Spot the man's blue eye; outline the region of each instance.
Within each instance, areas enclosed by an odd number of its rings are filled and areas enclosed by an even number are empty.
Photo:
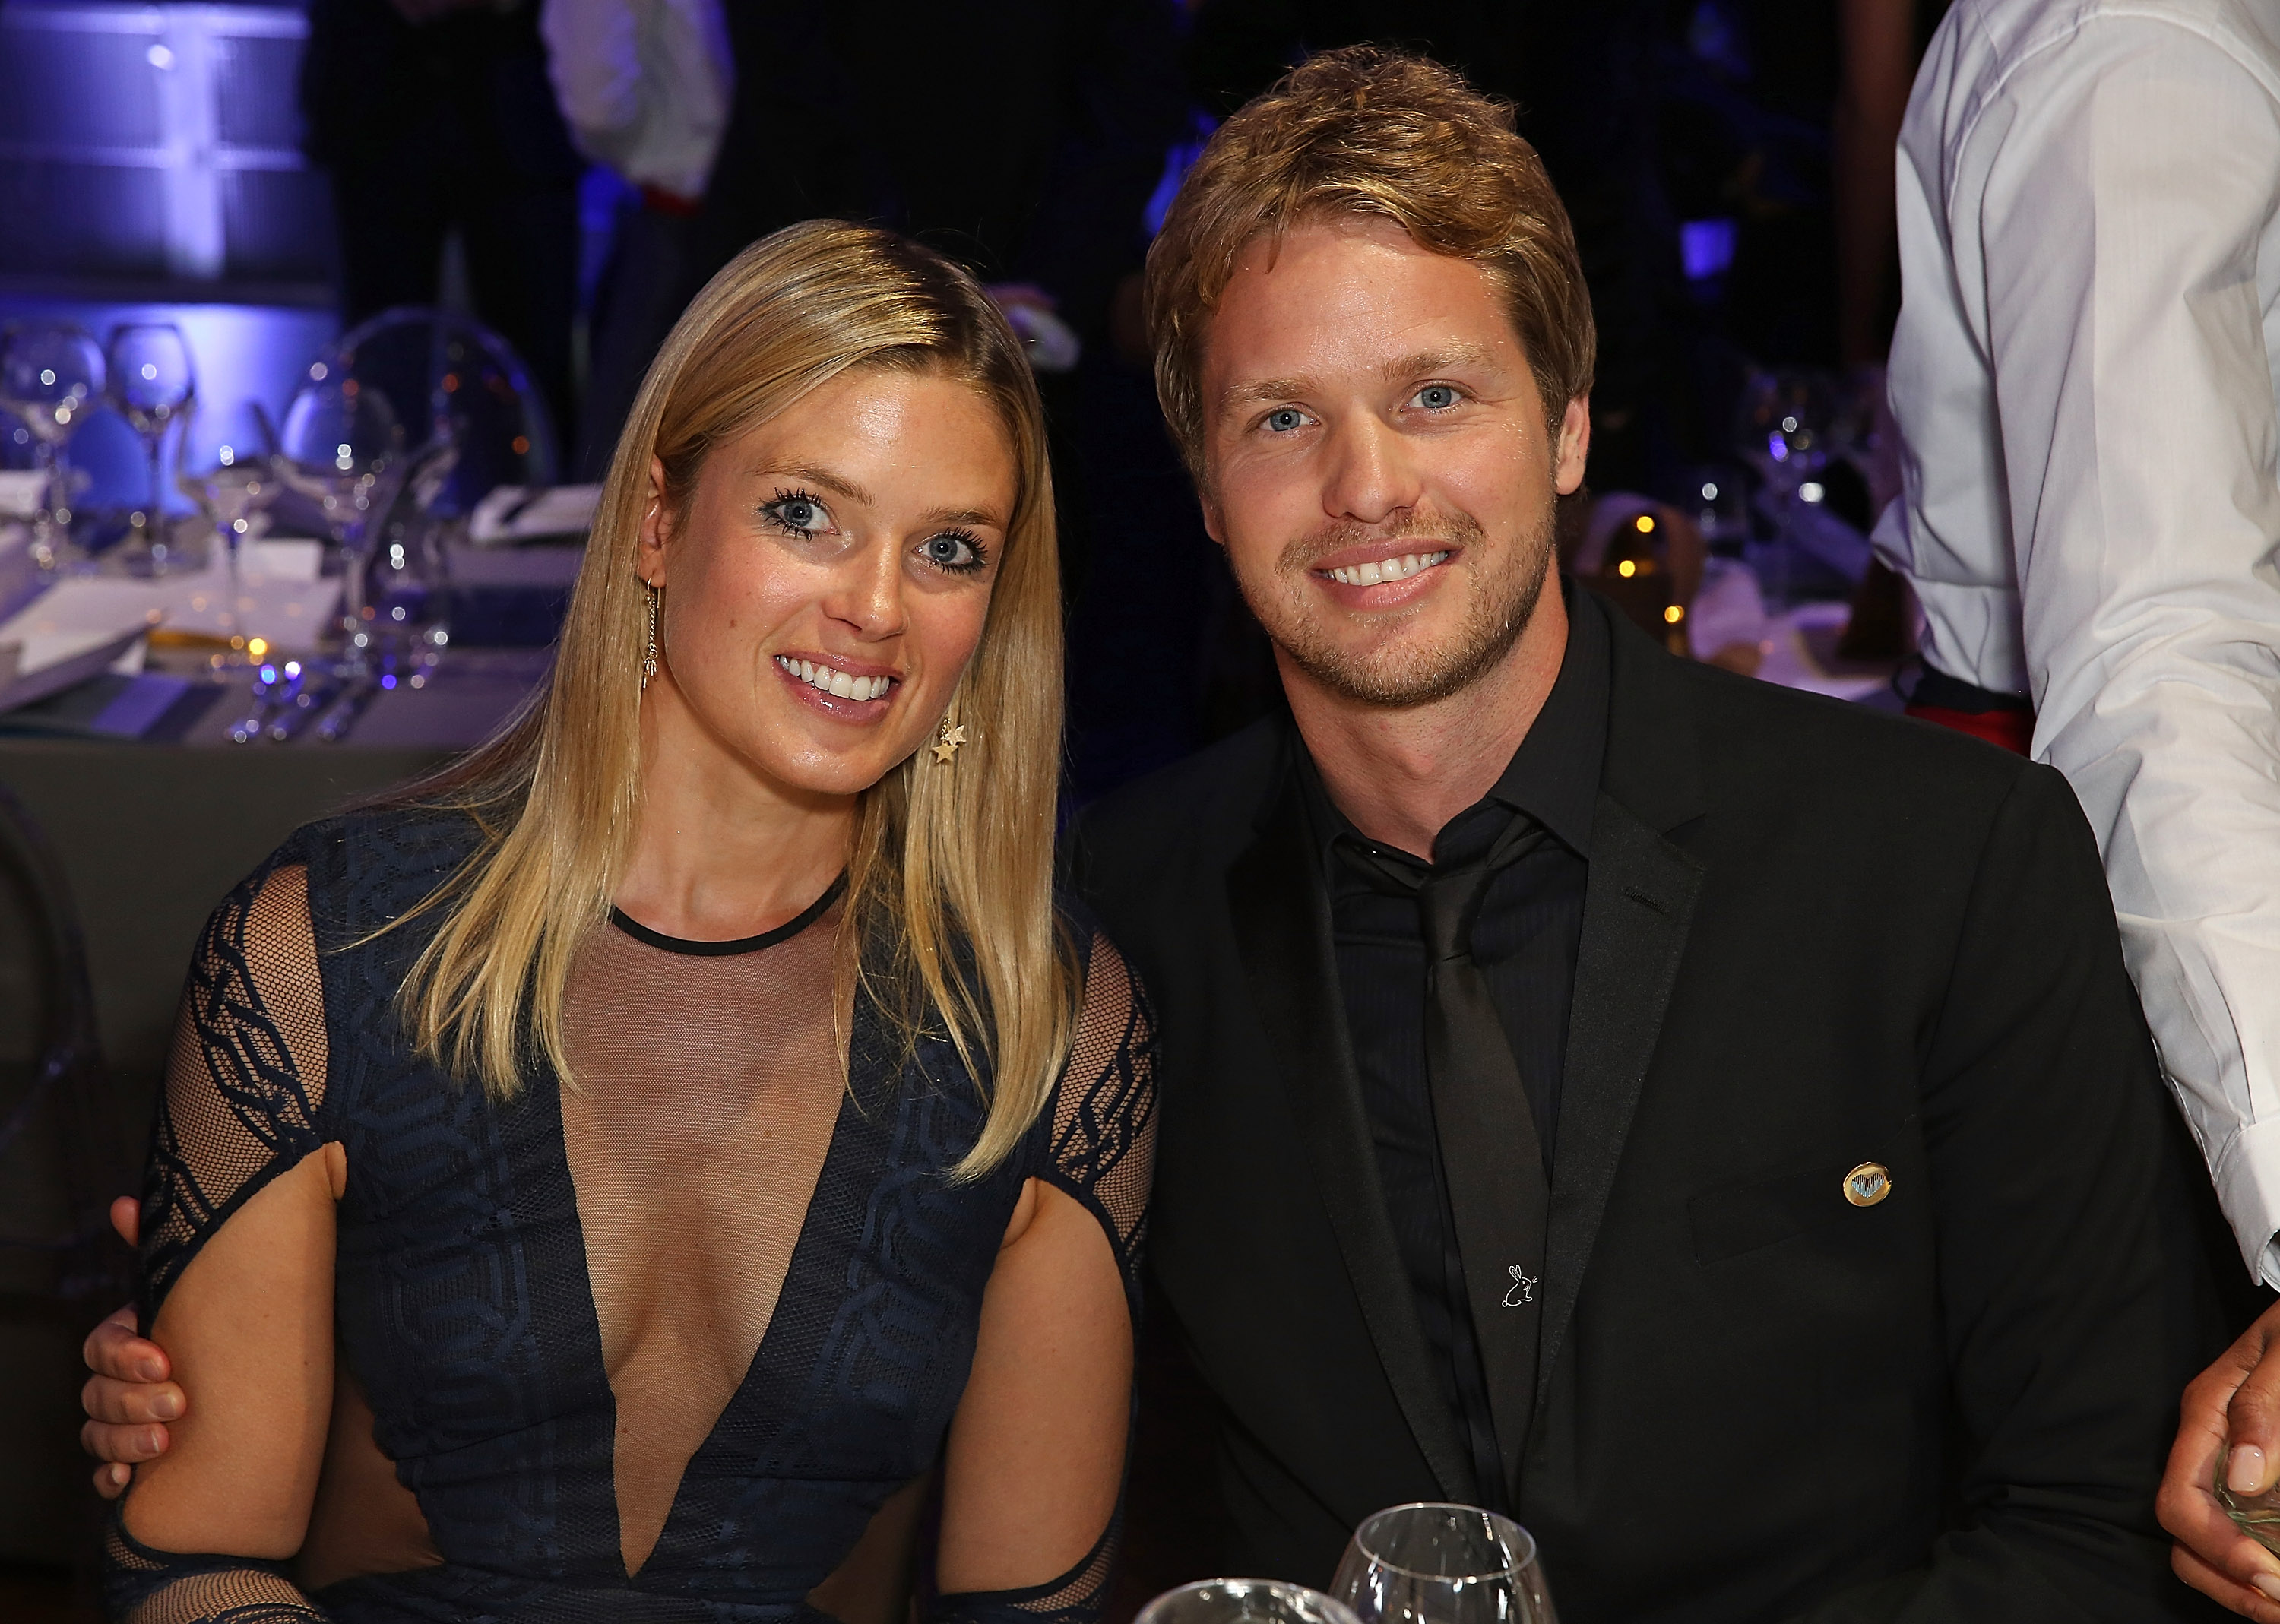
[[[1457,403],[1456,391],[1449,386],[1437,385],[1428,387],[1419,391],[1417,401],[1428,410],[1444,410]]]
[[[1303,420],[1303,414],[1292,408],[1283,408],[1272,412],[1267,420],[1269,427],[1278,433],[1289,432],[1299,427]]]

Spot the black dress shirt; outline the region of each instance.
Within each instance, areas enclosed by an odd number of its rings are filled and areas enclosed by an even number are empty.
[[[1502,1468],[1465,1288],[1429,1093],[1424,1031],[1427,965],[1416,900],[1374,874],[1381,866],[1400,865],[1423,878],[1434,866],[1365,838],[1334,804],[1302,747],[1299,769],[1329,891],[1339,987],[1390,1217],[1433,1360],[1452,1412],[1461,1416],[1480,1481],[1501,1502]],[[1563,664],[1542,710],[1490,792],[1439,831],[1433,853],[1437,866],[1479,858],[1523,815],[1552,835],[1494,874],[1472,931],[1472,945],[1528,1091],[1548,1171],[1553,1158],[1568,1025],[1583,908],[1589,844],[1605,747],[1608,683],[1606,634],[1597,615],[1571,613]]]

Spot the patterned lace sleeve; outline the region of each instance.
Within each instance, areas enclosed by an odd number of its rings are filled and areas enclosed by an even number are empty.
[[[310,922],[305,866],[267,868],[247,881],[212,915],[193,956],[151,1143],[142,1203],[141,1308],[146,1330],[165,1297],[205,1242],[239,1206],[318,1146],[328,1050],[313,931]]]
[[[1038,1174],[1089,1207],[1103,1223],[1115,1252],[1136,1326],[1140,1296],[1139,1269],[1153,1171],[1156,1114],[1154,1019],[1144,987],[1115,947],[1096,933],[1088,957],[1084,997],[1068,1063],[1055,1095],[1049,1155]]]
[[[147,1331],[167,1295],[212,1234],[268,1181],[318,1147],[328,1048],[304,866],[268,867],[243,884],[211,918],[193,956],[152,1140],[142,1199],[139,1305]],[[141,1543],[125,1528],[123,1502],[105,1542],[104,1582],[109,1616],[121,1624],[299,1624],[327,1616],[302,1595],[280,1564],[240,1557],[165,1551]]]
[[[1102,1222],[1118,1259],[1136,1340],[1141,1295],[1139,1270],[1152,1177],[1156,1121],[1154,1019],[1143,986],[1112,944],[1095,934],[1089,956],[1084,998],[1070,1058],[1054,1097],[1049,1157],[1037,1174],[1084,1204]],[[1121,1488],[1117,1505],[1091,1550],[1069,1571],[1040,1585],[1016,1589],[944,1595],[932,1615],[932,1624],[1098,1624],[1108,1598],[1121,1543],[1125,1497]]]

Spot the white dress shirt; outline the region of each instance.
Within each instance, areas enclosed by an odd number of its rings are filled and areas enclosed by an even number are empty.
[[[2034,700],[2033,753],[2069,777],[2103,850],[2126,954],[2168,1073],[2251,1269],[2280,1279],[2280,0],[1960,0],[1937,32],[1914,89],[1901,139],[1898,196],[1906,298],[1889,368],[1891,403],[1906,441],[1904,493],[1877,527],[1878,550],[1913,582],[1925,612],[1925,658],[1946,674]]]
[[[577,147],[589,158],[608,165],[636,186],[653,187],[690,203],[703,197],[728,117],[733,71],[720,0],[543,0],[540,23],[557,97]]]

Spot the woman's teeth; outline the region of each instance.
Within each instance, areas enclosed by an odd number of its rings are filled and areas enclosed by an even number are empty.
[[[1331,569],[1327,572],[1332,579],[1343,584],[1366,586],[1403,580],[1444,562],[1451,556],[1451,550],[1436,551],[1365,563],[1355,566]]]
[[[865,701],[884,697],[894,680],[885,675],[870,677],[854,676],[823,665],[778,656],[775,662],[789,673],[820,690],[837,697]]]

